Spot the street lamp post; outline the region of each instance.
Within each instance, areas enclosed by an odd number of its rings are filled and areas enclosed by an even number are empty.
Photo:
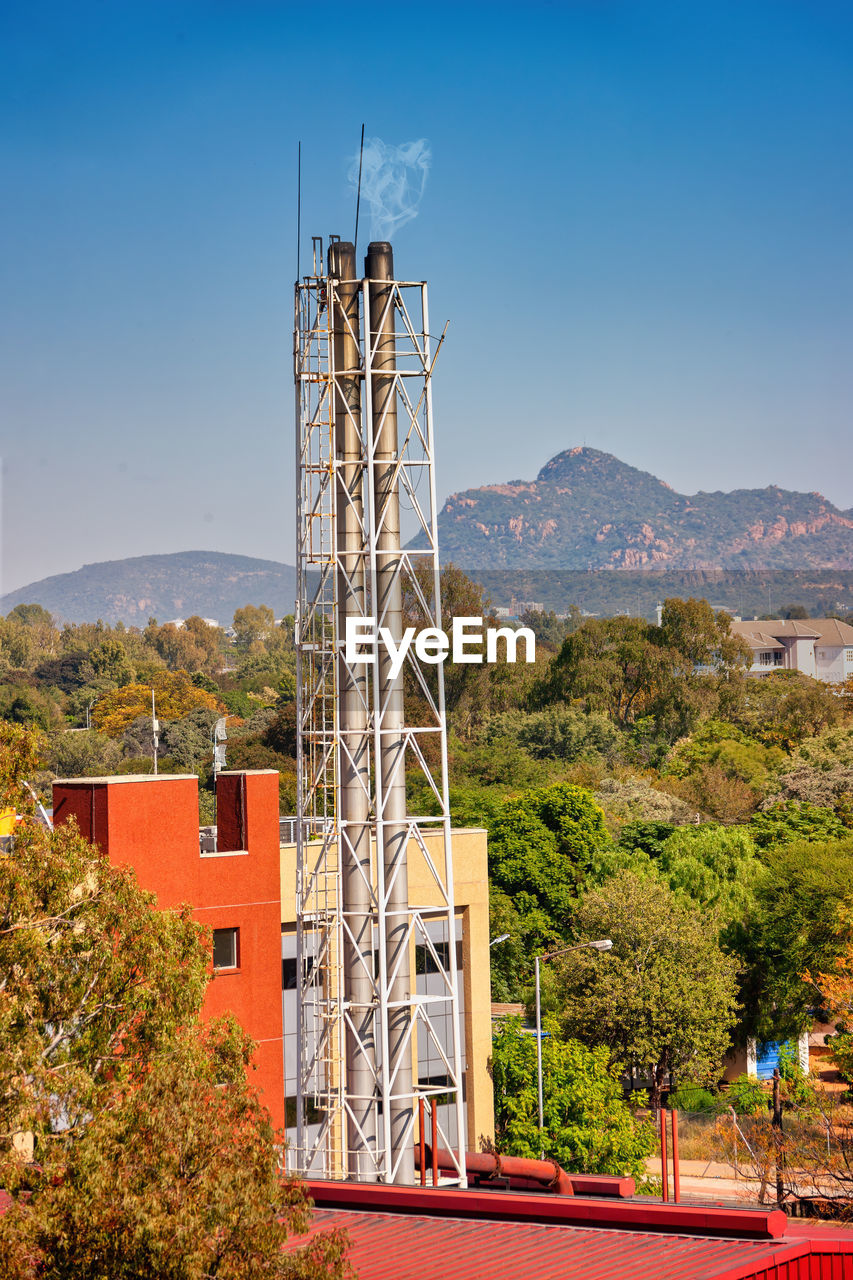
[[[541,954],[535,957],[535,997],[536,1019],[537,1061],[538,1113],[540,1138],[544,1130],[543,1081],[542,1058],[541,1007],[540,982],[540,962],[574,951],[587,948],[602,952],[610,950],[614,943],[609,939],[601,939],[580,944]],[[544,1144],[540,1155],[544,1160]]]

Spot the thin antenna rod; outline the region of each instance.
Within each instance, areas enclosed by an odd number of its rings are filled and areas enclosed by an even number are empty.
[[[300,277],[300,258],[301,236],[301,139],[298,143],[297,180],[297,267],[296,278],[298,283]]]
[[[360,203],[360,196],[362,176],[362,169],[365,125],[362,122],[361,131],[361,141],[360,146],[356,212],[354,240],[354,248],[357,254],[357,246]]]

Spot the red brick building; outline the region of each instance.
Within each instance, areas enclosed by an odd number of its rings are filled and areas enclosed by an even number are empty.
[[[74,816],[82,834],[101,849],[113,865],[131,865],[142,888],[154,892],[161,910],[189,903],[195,917],[213,930],[212,962],[214,976],[206,995],[202,1016],[210,1018],[230,1010],[257,1044],[254,1079],[276,1126],[285,1126],[280,956],[281,900],[278,773],[271,771],[221,772],[217,788],[217,851],[200,853],[197,777],[136,775],[65,780],[54,783],[54,822],[60,825]]]

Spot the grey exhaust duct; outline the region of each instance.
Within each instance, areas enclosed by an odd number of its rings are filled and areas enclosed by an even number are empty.
[[[382,852],[386,893],[386,968],[392,979],[388,986],[388,1059],[385,1076],[392,1081],[390,1116],[390,1151],[398,1182],[414,1183],[414,1150],[406,1131],[412,1120],[412,1048],[410,1030],[412,982],[409,955],[407,846],[403,674],[391,678],[388,648],[380,645],[377,660],[378,717],[381,743],[377,765],[377,796],[382,796],[377,822],[378,845]],[[397,467],[396,316],[391,283],[394,279],[392,246],[387,242],[372,242],[368,247],[365,265],[369,296],[369,334],[365,337],[371,352],[371,380],[373,463],[373,512],[376,553],[376,599],[370,603],[378,624],[387,627],[397,645],[403,630],[400,566],[401,552]]]
[[[348,1173],[361,1181],[376,1180],[376,1120],[375,1007],[372,965],[374,948],[372,899],[368,708],[368,667],[348,668],[342,655],[338,665],[340,739],[340,849],[344,928],[343,949],[344,994],[353,1026],[346,1027],[345,1043],[347,1092],[351,1113],[347,1118]],[[347,616],[362,618],[366,613],[364,541],[364,489],[359,328],[359,297],[362,283],[356,277],[355,248],[350,242],[333,242],[328,251],[328,275],[339,280],[332,318],[336,396],[335,402],[336,498],[338,555],[337,598],[339,635],[344,635]]]

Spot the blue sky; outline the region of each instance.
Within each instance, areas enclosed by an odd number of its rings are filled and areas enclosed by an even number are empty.
[[[292,285],[295,273],[296,145],[302,139],[305,253],[312,233],[352,235],[354,203],[345,172],[362,127],[392,144],[427,137],[434,157],[419,215],[394,237],[399,274],[430,281],[432,329],[451,321],[435,384],[439,495],[488,482],[530,477],[559,450],[586,443],[658,475],[682,492],[768,485],[821,491],[842,508],[853,506],[853,165],[853,9],[847,4],[806,2],[576,3],[297,6],[265,0],[108,0],[53,4],[32,0],[0,11],[0,224],[4,590],[93,561],[197,547],[293,561]]]

